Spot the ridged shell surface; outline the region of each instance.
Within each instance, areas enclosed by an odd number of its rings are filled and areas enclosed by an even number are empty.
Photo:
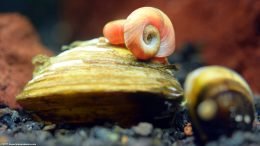
[[[33,79],[29,81],[22,92],[16,98],[18,102],[26,109],[33,111],[41,117],[47,120],[58,122],[62,121],[72,123],[82,123],[109,120],[125,124],[131,123],[131,122],[146,116],[143,113],[143,106],[160,106],[164,104],[163,100],[173,100],[182,97],[182,89],[178,81],[174,78],[169,65],[165,65],[156,63],[139,61],[133,56],[131,52],[123,47],[113,46],[109,44],[103,39],[95,39],[85,42],[81,42],[69,49],[61,53],[55,57],[46,58],[36,67]],[[147,108],[145,112],[149,113],[150,109]],[[154,113],[159,112],[155,110]]]

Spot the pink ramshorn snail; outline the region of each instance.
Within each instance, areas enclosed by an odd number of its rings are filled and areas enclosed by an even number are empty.
[[[128,49],[140,60],[147,60],[151,59],[160,60],[170,55],[174,52],[175,48],[175,36],[173,26],[170,20],[161,10],[151,7],[142,7],[132,12],[127,18],[128,19],[123,19],[112,21],[108,23],[104,26],[103,31],[104,36],[108,39],[111,44],[125,44]]]

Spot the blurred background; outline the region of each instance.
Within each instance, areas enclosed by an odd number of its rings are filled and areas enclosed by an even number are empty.
[[[134,10],[139,7],[146,6],[151,6],[159,8],[169,16],[173,23],[176,33],[177,49],[175,54],[170,57],[170,61],[181,65],[185,70],[181,69],[177,76],[182,82],[189,71],[200,66],[214,64],[227,66],[235,70],[244,76],[251,86],[255,93],[260,93],[260,0],[218,0],[218,1],[204,0],[134,0],[79,0],[0,0],[0,14],[13,12],[22,14],[28,18],[38,33],[43,44],[48,48],[52,50],[56,53],[60,52],[61,46],[68,44],[76,40],[85,40],[94,38],[102,35],[102,29],[106,22],[116,19],[125,18]]]

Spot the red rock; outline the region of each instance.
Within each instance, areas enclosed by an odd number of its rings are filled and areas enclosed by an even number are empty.
[[[33,27],[26,17],[17,14],[11,13],[9,14],[0,14],[0,49],[1,53],[0,54],[0,102],[10,106],[10,107],[15,108],[19,107],[15,100],[15,97],[20,91],[28,80],[32,78],[32,74],[33,66],[31,62],[32,57],[38,54],[51,54],[51,52],[41,44],[37,35]]]

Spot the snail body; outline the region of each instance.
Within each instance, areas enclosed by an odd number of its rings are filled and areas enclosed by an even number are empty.
[[[37,65],[32,80],[28,82],[24,89],[16,98],[18,103],[25,109],[35,113],[44,120],[58,123],[62,122],[69,123],[77,123],[90,124],[96,122],[115,122],[123,126],[135,124],[141,121],[148,121],[152,122],[155,116],[166,110],[167,106],[164,106],[166,100],[175,103],[176,99],[182,99],[182,89],[177,80],[173,77],[173,73],[163,64],[148,62],[142,62],[136,59],[130,51],[123,47],[115,46],[110,44],[103,38],[99,38],[88,41],[76,42],[67,47],[67,50],[52,58],[44,57],[36,58],[33,62]]]
[[[106,24],[103,30],[104,36],[113,44],[125,44],[128,49],[140,60],[148,60],[152,58],[162,58],[166,57],[170,55],[174,52],[175,48],[175,36],[173,26],[169,18],[163,12],[158,9],[151,7],[142,7],[132,12],[125,20],[115,21],[110,22]],[[117,39],[119,41],[113,41]],[[119,32],[121,33],[114,33]]]
[[[254,120],[254,111],[253,96],[249,86],[243,78],[239,75],[233,71],[227,68],[218,66],[211,66],[207,67],[203,67],[196,70],[189,74],[185,82],[184,89],[185,87],[185,98],[187,101],[187,105],[192,122],[195,135],[203,142],[215,139],[219,137],[220,135],[225,134],[229,135],[236,130],[243,130],[247,131],[252,129],[252,124]]]
[[[123,28],[125,21],[124,19],[119,19],[121,20],[115,20],[108,23],[104,26],[103,31],[104,36],[108,39],[111,44],[116,44],[114,45],[120,44],[124,44],[124,34],[123,36],[124,30],[124,26]]]

